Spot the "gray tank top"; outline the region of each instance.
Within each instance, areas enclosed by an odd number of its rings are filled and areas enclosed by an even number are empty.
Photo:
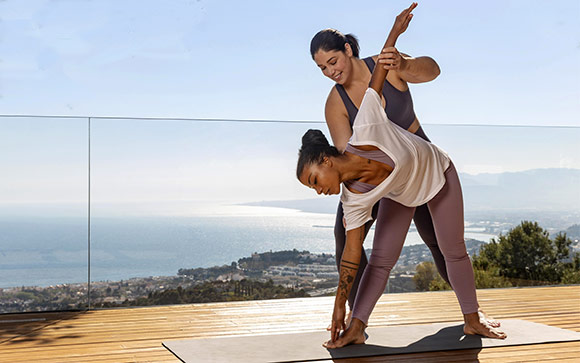
[[[382,93],[386,101],[385,111],[389,119],[404,129],[408,129],[416,118],[414,111],[411,95],[409,90],[403,92],[397,89],[386,80],[385,80]],[[343,86],[337,83],[335,86],[347,110],[351,127],[352,128],[358,109],[351,100]],[[371,74],[375,66],[375,63],[371,56],[363,59]],[[415,134],[427,141],[430,141],[420,126]]]

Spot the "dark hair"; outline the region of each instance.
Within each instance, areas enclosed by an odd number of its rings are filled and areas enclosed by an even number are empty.
[[[314,59],[314,55],[321,49],[324,51],[328,51],[335,50],[345,52],[346,50],[345,45],[346,43],[350,44],[354,57],[359,58],[359,46],[357,38],[352,34],[345,35],[336,29],[325,29],[320,31],[311,39],[310,50],[312,58]]]
[[[299,151],[299,155],[297,167],[297,178],[299,179],[305,167],[312,163],[321,163],[324,157],[331,156],[340,156],[341,154],[336,147],[330,145],[323,133],[320,130],[310,129],[302,136],[302,145]]]

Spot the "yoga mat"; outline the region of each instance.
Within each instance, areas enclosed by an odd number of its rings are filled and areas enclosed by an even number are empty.
[[[434,324],[367,328],[368,337],[366,344],[354,345],[336,349],[326,349],[320,345],[329,338],[329,333],[325,331],[316,332],[245,336],[202,339],[178,340],[162,342],[164,346],[183,362],[280,362],[309,361],[338,358],[350,358],[398,354],[466,349],[477,349],[493,347],[573,341],[580,341],[580,333],[546,325],[522,320],[501,320],[502,328],[508,336],[505,340],[493,339],[463,334],[463,323],[438,323]]]

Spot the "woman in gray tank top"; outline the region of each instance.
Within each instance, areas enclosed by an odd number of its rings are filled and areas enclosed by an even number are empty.
[[[311,50],[313,58],[324,74],[338,83],[327,98],[326,119],[336,148],[329,145],[325,138],[311,137],[316,131],[310,130],[304,135],[297,170],[297,177],[304,185],[316,189],[317,193],[332,194],[340,193],[340,181],[361,193],[369,192],[357,188],[374,187],[383,183],[394,169],[393,160],[382,152],[371,155],[378,148],[366,144],[354,148],[346,143],[352,135],[352,124],[347,121],[354,112],[348,109],[360,105],[368,86],[375,90],[374,105],[386,108],[385,122],[392,122],[416,134],[412,136],[401,130],[394,133],[414,140],[418,144],[429,145],[426,135],[418,133],[420,127],[412,110],[407,82],[429,81],[440,73],[435,62],[429,58],[411,60],[400,56],[394,46],[397,37],[405,31],[417,3],[413,4],[399,15],[380,55],[376,59],[384,68],[373,69],[372,74],[366,70],[368,63],[358,58],[358,45],[344,36],[334,43],[328,41],[341,33],[331,30],[321,31],[312,39]],[[472,267],[464,243],[462,192],[457,174],[451,164],[445,169],[445,186],[427,202],[433,209],[432,216],[426,207],[403,201],[396,206],[390,199],[384,197],[378,201],[379,209],[370,265],[366,269],[359,291],[355,291],[354,316],[351,322],[345,322],[345,299],[352,306],[351,297],[355,288],[353,283],[363,268],[363,258],[366,266],[366,257],[362,248],[362,242],[371,224],[360,223],[368,219],[366,214],[357,220],[356,230],[350,225],[348,249],[339,245],[339,239],[345,240],[346,234],[341,218],[337,218],[337,259],[340,275],[331,328],[331,340],[324,345],[332,349],[347,344],[364,342],[364,332],[370,313],[383,290],[390,271],[402,248],[405,232],[413,215],[418,229],[420,228],[415,209],[425,207],[429,220],[429,233],[433,233],[434,245],[441,255],[440,245],[445,253],[442,272],[448,269],[451,283],[461,305],[465,320],[464,333],[469,334],[480,334],[488,337],[505,338],[505,334],[497,329],[499,322],[487,319],[477,303]],[[408,93],[398,99],[404,105],[397,105],[389,111],[390,96],[387,83],[391,86],[390,92]],[[353,173],[346,166],[339,171],[339,160],[358,171]],[[441,238],[441,245],[436,239],[432,221],[436,221],[437,233]],[[353,220],[352,207],[361,207],[356,200],[350,210],[350,224]],[[422,183],[423,179],[419,178],[404,181],[411,183]],[[395,149],[398,141],[385,136]],[[362,131],[365,117],[356,134],[373,131]],[[366,111],[369,116],[379,114],[369,112],[368,101]],[[368,164],[378,166],[373,170]],[[446,205],[439,209],[438,203]],[[338,335],[344,329],[344,335]]]
[[[386,55],[374,56],[360,59],[358,42],[352,34],[344,35],[335,29],[326,29],[317,33],[312,40],[310,48],[312,58],[325,76],[336,82],[328,96],[325,108],[325,118],[334,144],[339,151],[343,152],[352,133],[352,124],[369,83],[372,71],[377,61],[389,70],[383,89],[382,95],[386,104],[385,110],[392,121],[404,128],[414,132],[426,140],[429,140],[421,128],[415,115],[408,82],[418,83],[431,81],[439,75],[439,68],[436,62],[428,57],[404,57],[394,48]],[[430,249],[439,273],[449,283],[444,259],[437,243],[430,215],[427,206],[420,206],[416,211],[414,222],[421,237]],[[338,267],[344,249],[346,233],[342,223],[343,215],[342,207],[339,203],[335,224],[336,260]],[[352,308],[361,277],[367,264],[367,256],[363,253],[361,257],[360,268],[348,300],[349,306]],[[374,219],[366,224],[366,233],[374,223]],[[373,217],[377,217],[378,203],[373,210]]]
[[[386,113],[392,122],[430,142],[415,114],[408,83],[422,83],[434,80],[441,73],[438,65],[432,58],[424,56],[415,58],[400,53],[395,47],[391,47],[381,54],[361,59],[359,57],[359,47],[357,39],[351,34],[345,35],[336,29],[326,29],[319,32],[313,37],[310,47],[311,56],[324,75],[335,82],[328,96],[325,107],[325,118],[334,144],[340,152],[344,152],[347,143],[352,134],[352,125],[365,92],[368,87],[375,64],[377,63],[389,71],[384,83],[382,95]],[[436,238],[431,215],[426,204],[416,208],[413,220],[420,236],[430,250],[439,273],[445,281],[449,282],[445,260]],[[343,206],[339,203],[336,216],[334,232],[335,236],[337,269],[339,267],[346,241],[346,232],[343,225]],[[367,257],[363,250],[359,264],[360,266],[348,298],[349,307],[352,311],[360,280],[368,263]],[[383,198],[373,209],[373,219],[365,224],[365,237],[376,219],[379,206],[388,202]],[[490,318],[489,323],[496,327],[500,324]],[[486,318],[485,314],[481,312],[482,317]],[[378,224],[385,222],[378,220]]]

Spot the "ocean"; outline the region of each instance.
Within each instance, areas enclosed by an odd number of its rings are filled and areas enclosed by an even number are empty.
[[[91,219],[91,281],[114,281],[138,277],[176,275],[179,268],[208,267],[230,263],[255,252],[275,251],[292,249],[305,250],[316,253],[334,253],[334,239],[333,234],[334,214],[308,213],[290,209],[263,207],[233,206],[221,213],[216,213],[208,216],[96,217]],[[46,286],[67,283],[81,283],[87,281],[88,252],[87,218],[49,218],[5,218],[0,219],[0,288],[20,286]],[[495,236],[473,228],[466,227],[466,237],[486,241]],[[404,244],[410,245],[423,243],[412,227]],[[365,243],[365,248],[372,248],[372,229]]]

